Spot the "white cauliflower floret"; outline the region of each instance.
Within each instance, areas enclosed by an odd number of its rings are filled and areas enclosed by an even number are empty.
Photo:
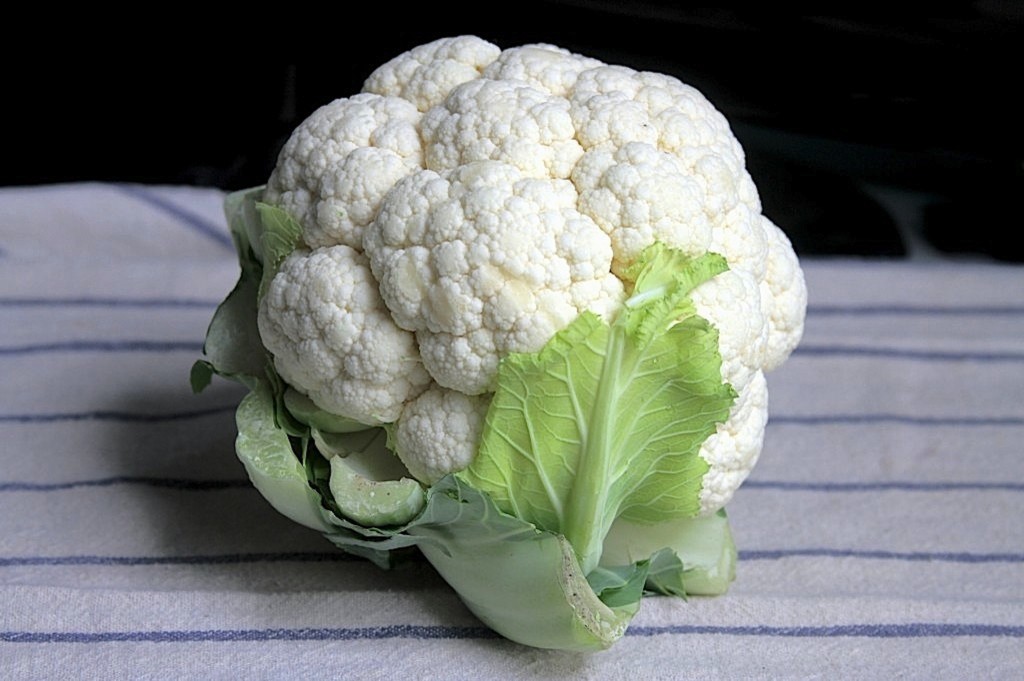
[[[581,73],[570,95],[574,113],[578,116],[577,127],[585,127],[588,114],[601,117],[608,117],[599,107],[586,107],[585,102],[599,95],[613,95],[617,102],[621,97],[636,102],[648,117],[648,124],[658,133],[658,147],[677,154],[691,166],[700,156],[711,154],[730,156],[742,166],[742,150],[732,134],[726,119],[700,92],[671,76],[649,72],[641,72],[622,66],[601,66]],[[643,142],[649,133],[645,131]]]
[[[262,299],[258,313],[258,326],[264,345],[273,355],[275,367],[284,380],[308,396],[320,409],[371,425],[392,422],[397,418],[405,402],[415,396],[429,384],[429,378],[421,363],[413,335],[395,325],[382,301],[364,256],[347,246],[340,245],[311,251],[298,249],[285,259]]]
[[[586,150],[603,149],[613,151],[626,144],[640,142],[654,145],[658,143],[659,133],[648,110],[641,103],[634,100],[622,91],[612,91],[605,93],[589,93],[585,96],[578,95],[572,98],[571,109],[573,120],[581,144]]]
[[[444,38],[413,48],[379,67],[368,77],[363,86],[364,92],[400,97],[412,103],[422,112],[442,102],[452,89],[462,83],[479,78],[483,70],[500,55],[500,48],[475,36],[459,36],[451,38]]]
[[[740,391],[727,420],[717,426],[717,432],[711,435],[701,446],[699,454],[711,467],[703,479],[700,495],[701,515],[711,514],[726,505],[757,463],[763,444],[764,432],[768,416],[768,396],[767,385],[763,372],[757,371],[744,389]]]
[[[782,231],[767,218],[761,217],[768,244],[766,262],[767,272],[762,284],[762,296],[770,302],[768,317],[769,334],[764,369],[769,371],[781,365],[790,355],[802,338],[807,300],[807,291],[803,273],[790,241]]]
[[[586,309],[607,315],[623,300],[623,285],[610,271],[612,252],[609,238],[593,221],[575,210],[576,194],[569,181],[526,178],[514,166],[485,160],[444,175],[425,170],[400,182],[383,203],[378,219],[367,231],[364,246],[383,297],[399,326],[416,332],[424,365],[439,384],[473,395],[493,390],[499,358],[511,352],[535,352]]]
[[[708,247],[709,251],[718,253],[725,257],[731,269],[744,271],[750,274],[758,281],[763,281],[767,271],[767,257],[768,249],[767,236],[763,227],[759,210],[755,210],[749,203],[740,202],[716,221],[711,233],[711,241]]]
[[[604,148],[589,152],[577,166],[572,178],[579,192],[579,210],[594,220],[611,238],[614,254],[613,270],[620,274],[649,246],[658,241],[692,255],[705,253],[711,240],[712,222],[705,210],[707,202],[703,187],[687,170],[677,158],[645,143],[632,142],[613,152]]]
[[[528,176],[542,178],[566,178],[584,151],[576,140],[567,100],[549,94],[520,81],[482,79],[467,82],[455,88],[443,103],[433,108],[424,115],[421,127],[425,151],[425,167],[438,172],[481,160],[500,160],[515,166]]]
[[[303,225],[303,242],[312,247],[345,244],[359,249],[363,228],[375,217],[381,198],[397,181],[422,166],[422,148],[417,127],[420,115],[411,104],[401,99],[362,93],[351,98],[340,99],[318,109],[295,130],[281,151],[278,163],[267,184],[264,200],[282,208]]]
[[[691,298],[699,315],[710,322],[719,331],[719,352],[722,358],[722,379],[741,393],[763,366],[769,331],[763,309],[758,282],[749,274],[741,270],[729,270],[698,286],[691,294]]]
[[[462,470],[470,465],[476,454],[485,415],[490,402],[488,397],[467,395],[434,384],[406,406],[396,426],[394,435],[396,452],[410,473],[418,480],[429,485],[448,474]]]
[[[723,254],[732,268],[745,268],[760,279],[764,277],[765,241],[759,222],[760,202],[756,189],[744,166],[743,152],[723,117],[699,91],[669,76],[616,66],[603,66],[582,72],[568,95],[578,138],[588,151],[575,168],[572,177],[580,193],[580,209],[611,232],[616,251],[616,272],[621,272],[642,249],[656,240],[694,254],[710,250]]]
[[[484,70],[483,76],[490,79],[522,81],[556,96],[565,96],[574,85],[581,72],[603,65],[599,60],[577,55],[557,46],[546,44],[531,44],[504,50],[497,59]]]

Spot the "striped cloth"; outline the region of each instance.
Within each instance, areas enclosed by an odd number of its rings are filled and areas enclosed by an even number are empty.
[[[199,188],[74,184],[0,190],[0,654],[5,678],[653,678],[1022,678],[1024,670],[1024,268],[986,264],[806,261],[810,307],[804,344],[770,380],[772,414],[761,464],[729,508],[741,557],[736,584],[727,596],[715,599],[648,598],[625,638],[609,651],[586,655],[527,649],[494,637],[474,619],[424,562],[387,572],[337,552],[323,538],[276,515],[247,482],[233,452],[233,408],[243,393],[222,379],[198,397],[189,391],[188,375],[215,305],[238,275],[217,191]]]

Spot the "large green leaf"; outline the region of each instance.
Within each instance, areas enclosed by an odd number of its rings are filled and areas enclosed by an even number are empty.
[[[510,354],[499,366],[498,387],[487,415],[478,457],[459,477],[473,487],[489,494],[501,509],[546,530],[565,536],[576,550],[586,573],[598,566],[604,535],[617,517],[650,523],[693,516],[699,512],[699,493],[708,465],[698,454],[701,445],[727,417],[736,394],[721,378],[717,331],[696,313],[688,295],[693,288],[726,268],[724,259],[714,255],[693,258],[657,245],[648,250],[636,275],[636,288],[619,317],[611,325],[586,312],[537,353]]]
[[[525,521],[502,513],[489,498],[449,475],[431,489],[426,509],[420,518],[406,528],[405,533],[417,539],[422,552],[473,613],[498,633],[512,640],[536,647],[569,650],[594,650],[606,648],[622,636],[640,605],[639,592],[610,608],[595,594],[581,569],[573,548],[563,536],[539,530]]]

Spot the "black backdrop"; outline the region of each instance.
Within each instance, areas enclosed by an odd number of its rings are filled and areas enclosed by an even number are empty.
[[[5,49],[7,154],[0,168],[2,186],[86,180],[190,184],[235,189],[264,182],[289,131],[320,104],[357,91],[372,68],[411,47],[449,34],[474,33],[505,47],[531,42],[550,42],[609,62],[671,73],[701,90],[727,115],[745,149],[767,211],[790,234],[799,253],[903,257],[914,234],[931,247],[956,256],[1022,261],[1024,254],[1014,235],[1024,223],[1021,79],[1024,2],[934,3],[927,14],[833,2],[825,13],[741,10],[727,7],[687,9],[667,0],[629,3],[552,0],[521,3],[425,4],[411,8],[385,3],[355,11],[340,3],[329,11],[314,5],[284,5],[223,20],[196,8],[176,7],[174,18],[101,15],[63,16],[59,26],[11,22]]]

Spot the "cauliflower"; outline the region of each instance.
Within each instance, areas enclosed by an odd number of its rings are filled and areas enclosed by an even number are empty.
[[[699,92],[669,76],[610,66],[550,45],[529,45],[502,51],[477,37],[465,36],[422,45],[380,67],[366,80],[365,92],[324,105],[299,126],[284,147],[264,198],[282,207],[302,225],[302,242],[309,248],[346,245],[366,254],[386,309],[400,328],[415,333],[416,351],[404,353],[409,362],[419,361],[437,384],[472,396],[493,392],[500,359],[513,352],[535,352],[586,309],[611,319],[629,283],[624,274],[646,248],[659,242],[694,256],[710,251],[724,255],[731,269],[693,292],[700,313],[722,333],[723,379],[740,391],[756,371],[779,365],[799,341],[806,293],[792,250],[781,231],[761,215],[758,195],[743,165],[743,154],[724,118]],[[282,344],[280,332],[264,336],[286,381],[302,363],[306,380],[295,384],[326,410],[371,423],[397,419],[404,403],[424,387],[422,372],[380,374],[380,383],[395,382],[390,405],[366,392],[367,406],[343,405],[339,395],[348,388],[324,352],[288,352],[300,342],[297,334]],[[289,310],[272,302],[260,308],[265,327]],[[391,347],[370,341],[364,348]],[[729,499],[721,490],[707,497]]]
[[[486,623],[515,640],[554,647],[601,648],[620,636],[644,587],[667,593],[722,593],[731,578],[735,552],[723,510],[760,456],[768,411],[766,373],[781,365],[801,340],[807,296],[799,261],[784,233],[763,214],[758,193],[728,122],[701,93],[671,76],[611,65],[544,43],[501,49],[477,36],[458,36],[415,47],[371,72],[361,91],[317,108],[290,136],[265,187],[229,196],[227,207],[244,275],[215,317],[207,337],[208,362],[194,370],[198,386],[213,372],[241,380],[253,390],[240,410],[238,452],[255,484],[278,509],[347,549],[385,563],[391,550],[415,544]],[[516,589],[538,595],[513,603]]]
[[[258,325],[263,344],[274,356],[276,369],[284,380],[310,397],[315,404],[327,412],[343,415],[361,423],[376,425],[396,420],[405,403],[427,387],[431,379],[423,368],[413,335],[397,326],[382,302],[365,256],[341,244],[309,251],[298,248],[286,258],[262,299],[258,315]]]

